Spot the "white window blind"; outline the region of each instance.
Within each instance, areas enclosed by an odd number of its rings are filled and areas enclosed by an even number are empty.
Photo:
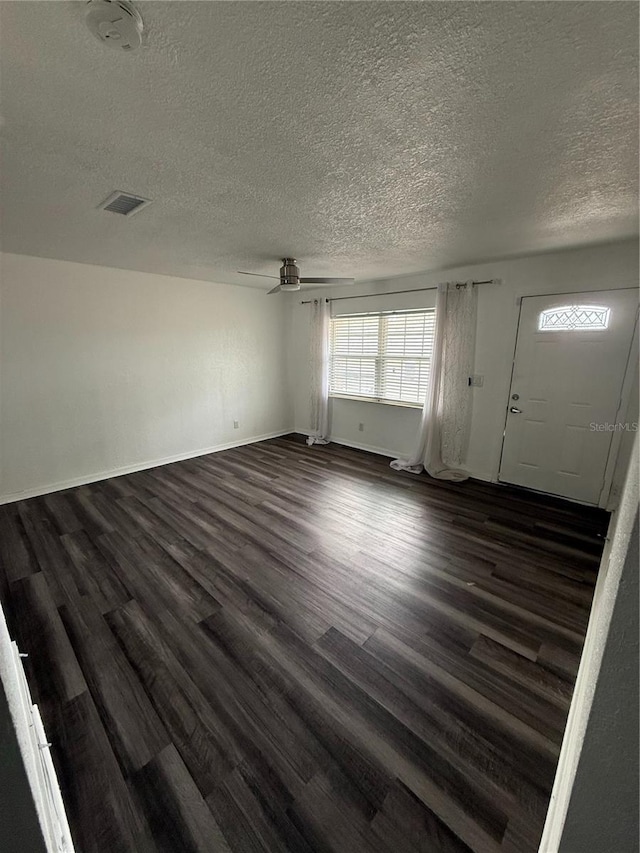
[[[435,311],[419,311],[343,316],[332,319],[330,329],[330,354],[329,389],[332,396],[362,397],[370,399],[419,405],[424,401],[429,380],[435,327]]]

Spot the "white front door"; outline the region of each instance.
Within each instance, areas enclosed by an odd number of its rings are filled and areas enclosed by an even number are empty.
[[[632,341],[638,306],[638,293],[633,290],[614,290],[557,296],[523,297],[522,302],[499,480],[587,503],[597,504],[603,488],[606,466],[621,400],[621,394]]]

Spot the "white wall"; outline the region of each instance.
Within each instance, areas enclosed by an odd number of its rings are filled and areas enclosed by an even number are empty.
[[[163,461],[290,430],[293,424],[286,379],[286,309],[282,301],[254,289],[8,254],[0,255],[0,371],[0,501],[40,492]]]
[[[461,267],[445,271],[429,272],[380,281],[359,283],[351,292],[361,294],[433,286],[444,281],[502,279],[502,285],[480,285],[478,291],[478,319],[475,372],[484,376],[484,387],[473,389],[473,416],[467,466],[473,477],[488,480],[497,480],[505,415],[516,336],[519,307],[518,299],[523,296],[631,287],[638,287],[638,241],[630,240],[605,245]],[[334,440],[374,449],[392,456],[405,454],[410,451],[419,418],[418,410],[345,400],[334,400],[331,435]],[[296,429],[301,432],[309,431],[308,372],[308,332],[309,310],[295,294],[292,310],[291,363],[295,369],[293,393]],[[353,300],[354,310],[377,310],[378,299]],[[303,298],[310,299],[321,291],[307,291]],[[331,296],[346,295],[346,290],[331,291]],[[350,304],[350,300],[340,303],[341,309]],[[358,430],[358,423],[364,423],[364,432]]]
[[[541,853],[619,853],[638,849],[638,525],[639,479],[638,439],[636,435],[627,478],[619,508],[613,515],[607,542],[600,569],[584,648],[560,756],[550,807],[540,848]]]
[[[293,429],[309,431],[309,310],[298,293],[278,299],[252,289],[6,254],[0,256],[0,432],[0,501],[67,485]],[[473,389],[474,409],[468,466],[473,476],[494,481],[497,476],[520,295],[638,286],[638,242],[627,242],[363,283],[347,290],[333,289],[331,295],[383,293],[387,291],[432,287],[440,281],[501,277],[503,284],[479,287],[476,372],[484,375],[484,387]],[[420,410],[365,402],[332,400],[332,438],[393,456],[410,452],[419,421]],[[374,310],[378,307],[433,305],[434,291],[333,304],[344,310]],[[320,292],[307,291],[305,300]]]

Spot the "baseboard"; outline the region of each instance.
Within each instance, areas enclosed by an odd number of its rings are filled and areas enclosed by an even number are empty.
[[[354,442],[337,437],[332,437],[331,442],[355,449],[366,451],[392,459],[399,458],[399,454],[388,449],[362,443]]]
[[[329,442],[351,448],[369,452],[389,458],[402,458],[403,454],[391,451],[388,449],[356,442],[332,436]],[[470,474],[470,479],[486,482],[498,484],[498,481],[489,474],[484,473]],[[294,431],[299,434],[307,436],[313,434],[308,430],[297,428]]]
[[[287,429],[217,445],[201,449],[134,464],[72,479],[4,495],[0,495],[0,505],[14,502],[48,494],[112,478],[153,468],[172,463],[250,444],[293,433],[293,429]]]
[[[331,436],[330,441],[331,443],[340,445],[355,449],[362,450],[393,459],[398,458],[398,453],[387,449],[343,439],[339,437]],[[308,436],[313,434],[311,431],[297,428],[295,431],[296,433]]]

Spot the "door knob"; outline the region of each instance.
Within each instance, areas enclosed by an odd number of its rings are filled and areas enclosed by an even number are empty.
[[[522,413],[522,411],[520,408],[513,406],[510,407],[510,412],[516,414]]]

